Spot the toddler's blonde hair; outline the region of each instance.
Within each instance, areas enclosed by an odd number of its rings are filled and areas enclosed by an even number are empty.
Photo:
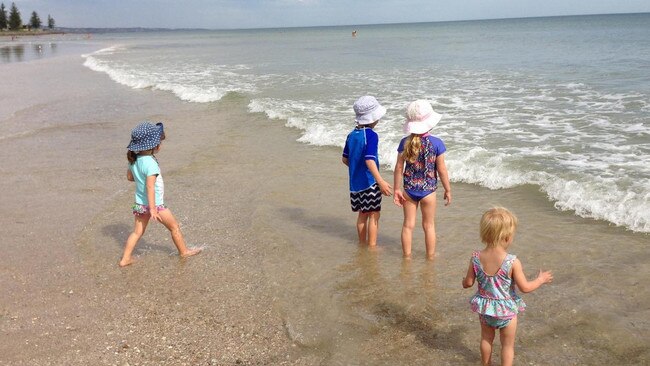
[[[510,238],[514,235],[518,222],[517,217],[511,212],[505,208],[501,207],[493,207],[485,212],[481,218],[480,227],[480,234],[482,242],[486,244],[489,247],[493,247],[501,243],[505,243]]]

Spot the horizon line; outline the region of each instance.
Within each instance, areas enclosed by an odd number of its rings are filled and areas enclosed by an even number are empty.
[[[167,30],[171,31],[190,30],[220,31],[247,30],[282,29],[315,28],[355,27],[365,26],[386,25],[420,24],[429,23],[445,23],[464,22],[483,21],[508,20],[546,18],[574,17],[591,16],[620,15],[650,14],[650,12],[625,12],[621,13],[599,13],[577,14],[554,15],[492,18],[461,19],[455,20],[422,21],[410,22],[396,22],[374,23],[351,24],[329,25],[314,25],[292,26],[278,26],[258,27],[236,28],[217,28],[195,27],[154,27],[132,26],[108,27],[87,27],[81,26],[77,27],[71,26],[54,27],[57,29],[75,29],[98,30],[124,30],[131,29],[150,30],[154,31],[159,30]]]

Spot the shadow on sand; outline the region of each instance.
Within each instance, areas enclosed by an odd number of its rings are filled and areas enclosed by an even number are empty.
[[[300,225],[319,232],[328,236],[337,237],[346,241],[356,242],[357,236],[355,227],[356,221],[356,217],[351,220],[345,220],[339,217],[331,216],[318,215],[313,212],[301,208],[289,207],[279,209],[280,214],[287,219],[295,222]],[[378,243],[399,243],[401,239],[395,236],[382,234],[381,225],[378,235]]]

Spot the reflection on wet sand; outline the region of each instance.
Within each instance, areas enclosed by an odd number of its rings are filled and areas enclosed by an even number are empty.
[[[0,59],[2,63],[20,62],[32,60],[41,59],[45,57],[54,56],[58,50],[58,44],[51,42],[49,43],[32,43],[28,45],[32,47],[26,47],[26,44],[15,44],[0,46]]]

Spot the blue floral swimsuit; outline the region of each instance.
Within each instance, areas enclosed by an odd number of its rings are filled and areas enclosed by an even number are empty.
[[[422,147],[416,161],[412,163],[408,161],[405,162],[404,176],[403,180],[404,190],[413,200],[418,201],[437,190],[437,175],[436,160],[437,156],[443,154],[446,150],[444,143],[438,138],[426,133],[421,136]],[[404,145],[408,137],[402,139],[398,148],[398,153],[402,153],[404,149]]]
[[[486,274],[480,262],[479,256],[480,252],[476,250],[472,255],[472,262],[473,268],[478,284],[478,292],[470,299],[470,303],[472,311],[478,313],[482,323],[494,328],[501,329],[508,325],[510,321],[520,312],[524,311],[526,306],[524,302],[515,292],[515,284],[509,273],[517,256],[510,254],[507,255],[497,273],[491,276]]]

